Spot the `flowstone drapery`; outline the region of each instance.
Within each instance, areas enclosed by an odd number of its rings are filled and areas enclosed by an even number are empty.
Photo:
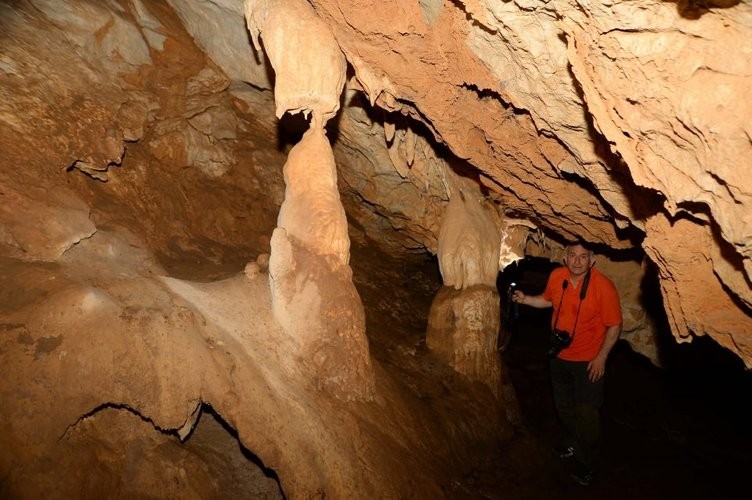
[[[486,384],[497,397],[501,396],[500,373],[501,369],[497,346],[497,342],[500,323],[500,304],[496,284],[498,269],[500,242],[500,233],[489,212],[485,209],[475,193],[468,195],[460,189],[452,196],[443,219],[439,239],[439,263],[444,284],[434,299],[429,314],[427,334],[427,345],[457,371],[470,379]]]
[[[365,332],[365,315],[361,300],[352,282],[352,272],[349,266],[349,241],[346,216],[339,197],[334,156],[324,130],[325,122],[337,112],[345,78],[346,63],[343,54],[326,25],[318,18],[308,3],[301,1],[271,2],[264,0],[250,0],[245,2],[245,14],[255,46],[260,49],[259,36],[264,40],[264,47],[276,74],[275,97],[277,117],[281,117],[285,112],[302,112],[311,118],[310,127],[302,139],[290,152],[284,167],[285,197],[271,241],[269,272],[274,317],[297,342],[300,362],[309,371],[316,386],[341,399],[370,399],[373,394],[373,374]]]

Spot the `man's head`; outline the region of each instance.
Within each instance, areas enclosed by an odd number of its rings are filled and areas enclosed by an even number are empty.
[[[579,278],[585,275],[592,266],[594,264],[593,253],[583,241],[576,241],[568,244],[565,248],[564,263],[570,272],[570,276],[573,278]]]

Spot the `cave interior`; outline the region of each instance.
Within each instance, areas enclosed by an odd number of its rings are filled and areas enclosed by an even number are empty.
[[[743,498],[752,444],[752,182],[745,174],[752,146],[752,9],[746,2],[632,2],[628,5],[480,0],[397,2],[307,0],[12,0],[0,5],[0,364],[0,498]],[[580,237],[595,249],[596,264],[619,288],[624,330],[609,358],[603,409],[603,466],[587,490],[569,480],[570,467],[549,454],[558,425],[548,376],[549,312],[511,303],[511,288],[540,294],[566,243]]]

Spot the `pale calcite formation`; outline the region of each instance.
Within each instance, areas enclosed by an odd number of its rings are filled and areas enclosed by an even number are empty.
[[[335,164],[329,144],[322,129],[315,126],[308,130],[301,141],[292,148],[284,168],[286,190],[277,225],[272,236],[269,275],[274,316],[299,346],[296,353],[303,365],[308,366],[317,386],[344,399],[368,399],[372,397],[374,381],[365,330],[365,315],[360,298],[352,282],[352,271],[348,265],[349,243],[346,218],[337,192]]]
[[[496,397],[501,397],[502,388],[501,379],[501,362],[497,345],[500,323],[500,299],[496,288],[484,285],[476,285],[461,289],[445,286],[441,288],[431,304],[426,335],[426,345],[450,366],[470,380],[485,384]]]
[[[491,216],[491,213],[478,198],[478,194],[471,191],[467,192],[460,189],[452,197],[447,206],[439,235],[438,250],[439,266],[444,284],[459,290],[478,285],[495,286],[499,270],[500,232]]]
[[[438,257],[444,285],[432,302],[426,335],[426,344],[452,367],[470,379],[482,382],[499,398],[501,389],[501,368],[497,345],[500,322],[500,301],[496,287],[501,237],[491,213],[477,197],[477,192],[460,188],[453,193],[442,222],[438,245]]]
[[[275,317],[300,347],[295,355],[309,368],[317,387],[345,400],[373,398],[374,389],[373,371],[365,331],[365,316],[362,303],[352,281],[352,272],[349,266],[349,240],[347,222],[338,191],[336,169],[331,146],[324,132],[324,124],[339,110],[339,100],[345,81],[345,59],[329,30],[307,3],[301,0],[278,2],[246,0],[245,15],[256,48],[261,49],[259,36],[276,73],[274,93],[278,118],[286,112],[312,114],[310,127],[301,140],[289,153],[284,169],[285,198],[280,209],[277,227],[272,235],[269,276]]]
[[[333,116],[339,108],[339,101],[346,75],[346,64],[345,59],[330,30],[305,0],[246,0],[244,6],[245,15],[254,45],[258,51],[262,49],[259,38],[263,39],[263,48],[275,71],[275,82],[274,89],[277,118],[281,117],[285,112],[296,113],[301,112],[318,114],[325,122]]]
[[[347,220],[337,188],[337,176],[336,167],[330,144],[323,129],[314,126],[307,131],[299,143],[291,149],[283,170],[285,183],[285,199],[280,209],[278,220],[278,227],[285,230],[287,236],[317,255],[335,257],[339,265],[348,265],[350,240],[349,242]]]
[[[530,240],[531,236],[536,234],[537,228],[530,221],[504,217],[500,230],[501,232],[498,269],[502,270],[508,266],[530,254],[528,251],[526,243]]]

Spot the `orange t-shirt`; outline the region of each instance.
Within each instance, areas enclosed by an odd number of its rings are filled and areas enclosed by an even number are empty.
[[[576,319],[576,327],[572,344],[560,352],[558,358],[570,361],[591,361],[599,352],[605,338],[605,333],[608,327],[621,324],[622,318],[619,296],[615,286],[607,277],[596,269],[592,269],[586,296],[579,310],[581,288],[584,282],[584,276],[575,288],[572,284],[569,271],[565,266],[553,270],[549,278],[542,296],[553,304],[552,328],[565,331],[572,335]],[[562,289],[564,280],[569,281],[566,290]]]

